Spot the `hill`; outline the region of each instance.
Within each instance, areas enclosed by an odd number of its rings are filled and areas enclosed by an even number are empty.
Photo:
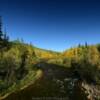
[[[48,100],[50,96],[52,98],[50,99],[58,98],[62,98],[62,97],[69,100],[80,100],[96,100],[94,99],[99,100],[100,96],[100,50],[100,46],[99,44],[95,45],[80,45],[76,47],[67,50],[63,52],[55,52],[48,50],[41,49],[28,44],[23,43],[19,41],[20,42],[12,41],[13,42],[7,41],[5,44],[7,45],[4,45],[4,40],[2,40],[2,42],[0,52],[0,96],[1,100],[32,100],[36,97],[37,99],[38,97],[42,99],[44,97]]]

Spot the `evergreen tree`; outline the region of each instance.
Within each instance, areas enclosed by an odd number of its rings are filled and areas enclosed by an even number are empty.
[[[2,19],[0,15],[0,49],[2,49],[6,47],[8,48],[9,46],[9,38],[6,33],[7,32],[3,33],[2,28]]]
[[[18,78],[19,79],[23,78],[27,73],[26,65],[27,55],[28,57],[28,52],[26,48],[24,46],[23,49],[24,49],[22,54],[21,57],[21,62],[20,66],[18,70],[19,75]]]
[[[0,18],[0,41],[2,41],[3,32],[2,31],[2,26],[1,15]]]
[[[87,49],[88,45],[88,44],[89,43],[85,42],[85,46]]]

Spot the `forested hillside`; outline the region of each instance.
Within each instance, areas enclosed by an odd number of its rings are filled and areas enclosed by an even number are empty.
[[[7,35],[1,32],[0,35],[0,100],[34,100],[31,98],[38,97],[50,97],[55,98],[53,97],[65,98],[69,100],[100,100],[100,46],[99,44],[95,45],[88,45],[86,42],[85,45],[80,45],[76,47],[67,50],[63,52],[55,52],[48,50],[40,49],[31,45],[32,44],[27,44],[20,41],[9,41],[9,39]]]

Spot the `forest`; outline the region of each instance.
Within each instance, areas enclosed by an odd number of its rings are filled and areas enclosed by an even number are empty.
[[[9,40],[9,36],[1,31],[0,32],[0,100],[33,100],[35,98],[41,98],[38,100],[42,100],[43,97],[48,98],[50,99],[48,100],[55,100],[58,98],[62,98],[66,100],[100,100],[100,44],[92,45],[88,45],[88,42],[83,45],[79,44],[77,47],[73,47],[62,52],[57,52],[49,50],[46,50],[38,48],[31,44],[24,43],[23,41],[19,40],[11,41]]]

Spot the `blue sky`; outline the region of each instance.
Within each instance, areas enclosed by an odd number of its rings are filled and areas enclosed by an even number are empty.
[[[86,42],[89,44],[93,44],[100,43],[100,1],[98,0],[0,0],[0,15],[3,16],[3,20],[4,28],[6,27],[8,35],[9,35],[11,40],[14,40],[18,38],[23,38],[25,42],[29,42],[28,43],[32,42],[33,44],[34,45],[41,48],[54,50],[57,51],[62,51],[66,49],[77,45],[80,43],[80,44],[84,44]]]

